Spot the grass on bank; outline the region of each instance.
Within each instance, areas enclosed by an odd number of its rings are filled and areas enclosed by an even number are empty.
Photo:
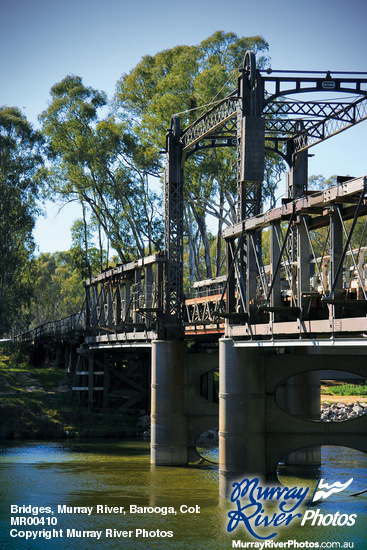
[[[14,344],[0,345],[0,439],[43,439],[65,437],[132,437],[138,434],[137,419],[133,414],[120,409],[92,410],[79,404],[76,400],[71,402],[71,392],[68,388],[65,370],[52,367],[33,367],[30,363],[27,353]]]
[[[322,387],[322,393],[328,395],[351,396],[358,396],[363,397],[367,396],[367,384],[357,384],[345,383],[339,385]]]

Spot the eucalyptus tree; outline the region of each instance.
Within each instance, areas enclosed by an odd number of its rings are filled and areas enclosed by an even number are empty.
[[[31,296],[33,282],[31,276],[30,264],[35,247],[32,233],[38,213],[37,198],[39,194],[39,188],[36,173],[43,163],[42,152],[43,142],[39,133],[35,131],[17,107],[0,107],[0,334],[9,331],[12,326],[19,322],[21,307]]]
[[[117,251],[120,261],[124,262],[133,257],[144,254],[160,247],[160,235],[159,228],[161,221],[157,215],[156,203],[157,198],[149,189],[145,157],[135,137],[131,134],[128,122],[121,120],[117,121],[107,112],[107,98],[105,93],[84,85],[80,77],[69,75],[51,88],[51,101],[48,108],[39,117],[48,146],[48,156],[50,163],[44,174],[47,181],[50,195],[56,194],[66,201],[78,200],[83,206],[83,223],[86,223],[86,207],[92,212],[94,218],[103,230],[111,246]]]
[[[156,166],[162,166],[164,160],[159,154],[164,147],[166,129],[173,114],[179,114],[181,121],[181,127],[185,127],[205,112],[212,103],[229,95],[236,87],[238,72],[247,50],[253,50],[257,55],[258,66],[265,67],[268,62],[268,44],[261,36],[239,37],[235,34],[218,31],[196,46],[179,46],[151,55],[145,55],[136,67],[118,81],[114,100],[116,112],[120,115],[122,120],[128,120],[134,133],[149,154],[149,162]],[[235,222],[236,166],[235,150],[221,150],[201,151],[190,158],[185,167],[185,210],[186,232],[190,253],[190,279],[220,274],[222,259],[221,235],[224,224]],[[217,220],[216,251],[213,258],[211,239],[208,229],[208,214]],[[201,262],[205,267],[204,274],[201,270]]]
[[[23,315],[29,319],[29,327],[31,328],[66,317],[67,316],[81,311],[84,299],[84,291],[79,270],[75,265],[72,251],[62,251],[64,252],[46,253],[40,254],[37,258],[33,260],[32,272],[33,280],[33,289],[32,296],[27,307],[24,308]]]

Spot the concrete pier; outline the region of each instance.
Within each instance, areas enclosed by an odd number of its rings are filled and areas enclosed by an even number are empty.
[[[186,465],[188,461],[187,418],[186,377],[186,342],[179,341],[152,341],[152,371],[151,394],[151,463],[157,465],[169,465],[173,466]]]
[[[229,496],[231,485],[234,480],[254,474],[260,474],[265,472],[266,458],[266,451],[265,440],[266,436],[265,423],[265,372],[264,357],[260,350],[235,347],[233,339],[224,338],[219,341],[220,373],[219,400],[219,491],[221,496]]]
[[[316,467],[320,465],[320,445],[345,445],[365,452],[367,414],[350,422],[320,423],[320,396],[319,383],[320,371],[326,372],[330,369],[343,370],[347,367],[351,372],[362,376],[365,371],[366,350],[362,349],[348,355],[352,350],[347,348],[339,350],[306,345],[286,348],[279,347],[267,348],[227,338],[221,338],[219,351],[220,373],[219,404],[219,493],[227,498],[230,494],[233,481],[256,475],[275,479],[278,462],[284,460],[288,464]]]

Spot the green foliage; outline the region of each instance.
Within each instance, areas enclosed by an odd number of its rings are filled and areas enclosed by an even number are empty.
[[[324,176],[319,174],[320,175],[313,175],[308,178],[308,189],[311,190],[320,191],[337,184],[337,176],[335,175],[328,177],[330,178],[325,178]]]
[[[53,164],[43,176],[47,179],[49,192],[58,194],[66,201],[75,200],[80,201],[85,209],[89,209],[95,224],[102,229],[110,244],[118,253],[120,261],[124,262],[133,257],[145,255],[146,246],[149,253],[161,247],[162,229],[162,220],[157,211],[158,197],[149,190],[148,179],[147,162],[135,136],[131,134],[128,122],[115,120],[113,116],[108,114],[104,119],[100,118],[100,109],[106,106],[107,100],[105,94],[84,85],[80,77],[70,75],[51,88],[51,105],[40,116],[43,132],[48,144],[48,155]],[[82,248],[87,252],[89,236],[85,234]],[[90,258],[86,257],[85,261],[89,271]]]
[[[239,37],[235,34],[218,31],[197,46],[182,45],[143,57],[136,67],[118,81],[111,111],[104,93],[84,85],[80,76],[69,75],[51,88],[51,105],[39,116],[47,143],[50,166],[42,173],[50,196],[57,194],[67,201],[79,201],[83,206],[83,221],[74,227],[73,257],[81,273],[88,276],[93,272],[96,259],[94,241],[102,242],[101,230],[107,240],[107,247],[116,250],[121,262],[163,250],[162,197],[151,190],[149,176],[161,176],[164,160],[160,153],[164,146],[166,129],[173,114],[180,113],[181,127],[186,126],[202,115],[207,105],[230,94],[236,87],[239,68],[242,64],[247,50],[253,50],[257,55],[258,67],[266,67],[268,44],[261,36]],[[236,222],[236,158],[234,149],[202,151],[187,162],[185,168],[185,181],[186,235],[189,248],[190,280],[203,276],[208,278],[221,274],[223,253],[221,236],[224,225]],[[264,196],[272,196],[283,164],[268,157]],[[215,248],[208,230],[208,215],[214,217],[217,222]],[[107,263],[100,244],[99,249],[100,269]]]
[[[258,54],[257,63],[261,66],[266,66],[268,45],[262,37],[239,37],[234,33],[218,31],[196,46],[179,46],[159,52],[154,56],[146,55],[130,73],[123,75],[117,84],[115,102],[117,108],[121,110],[123,116],[129,119],[136,133],[155,150],[153,158],[158,159],[157,154],[165,142],[165,132],[172,114],[181,113],[181,126],[185,126],[204,111],[200,110],[194,114],[191,110],[209,103],[218,95],[220,100],[235,89],[238,76],[238,69],[243,62],[246,51],[251,50]]]
[[[123,76],[117,84],[114,107],[122,120],[128,120],[153,167],[163,163],[158,154],[165,144],[165,133],[173,114],[179,113],[182,128],[186,127],[204,113],[210,103],[229,94],[236,88],[239,68],[243,63],[246,50],[253,50],[257,55],[258,67],[266,67],[268,45],[262,37],[239,37],[235,34],[218,31],[196,46],[178,46],[158,53],[154,56],[145,56],[133,70]],[[185,213],[190,279],[209,278],[221,274],[222,245],[221,236],[223,225],[236,222],[236,152],[228,148],[224,150],[199,151],[185,163]],[[214,264],[208,229],[208,214],[216,219],[217,244]],[[272,183],[271,166],[277,164],[268,160],[268,178]]]
[[[103,247],[103,242],[99,249],[93,245],[93,231],[94,227],[93,223],[87,223],[86,220],[78,219],[74,221],[71,229],[72,239],[72,246],[70,250],[73,264],[81,276],[83,280],[91,277],[97,274],[107,267],[108,261],[107,252]]]
[[[311,232],[312,241],[316,257],[320,258],[329,254],[329,240],[330,236],[328,227],[322,227]],[[360,216],[357,221],[350,242],[351,248],[357,251],[363,246],[366,246],[367,242],[367,216]],[[337,176],[334,175],[328,178],[321,175],[314,175],[309,178],[309,190],[321,191],[332,186],[337,185]],[[345,220],[345,229],[349,235],[352,223],[352,220]],[[352,264],[352,259],[350,255],[348,255],[347,260],[351,266]],[[343,231],[343,242],[346,243],[346,236]]]
[[[18,317],[21,306],[29,299],[32,283],[29,265],[35,247],[32,234],[38,210],[36,201],[39,193],[38,183],[35,172],[42,166],[42,140],[40,135],[34,131],[22,113],[16,107],[0,107],[0,114],[0,334],[9,331]]]
[[[33,387],[36,391],[42,388],[47,391],[52,390],[60,384],[65,375],[63,370],[52,368],[36,368],[31,365],[28,351],[28,354],[15,343],[12,343],[7,346],[2,345],[0,348],[0,386],[4,379],[11,388],[13,392],[24,392],[26,384]]]
[[[327,388],[327,393],[331,395],[350,396],[367,396],[367,385],[344,384],[337,386],[331,386]]]
[[[41,254],[33,263],[33,273],[34,281],[33,294],[29,305],[23,314],[28,321],[28,327],[32,328],[36,326],[62,318],[81,310],[84,298],[84,291],[82,283],[82,278],[79,271],[75,266],[71,251],[48,253]]]

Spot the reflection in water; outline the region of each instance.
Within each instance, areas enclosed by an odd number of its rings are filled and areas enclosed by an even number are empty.
[[[149,444],[139,441],[98,441],[94,440],[42,443],[34,442],[0,446],[0,470],[2,493],[0,508],[0,549],[69,549],[84,550],[88,548],[114,549],[121,546],[125,549],[163,550],[167,549],[218,550],[232,547],[232,540],[252,541],[243,526],[229,535],[226,530],[230,503],[218,498],[218,471],[215,465],[181,468],[151,466],[149,462]],[[367,487],[365,455],[349,449],[324,447],[321,471],[314,472],[290,470],[281,465],[279,472],[280,481],[289,486],[315,484],[317,474],[330,482],[354,479],[352,486],[332,499],[316,504],[325,513],[334,513],[339,510],[349,514],[357,513],[362,521],[357,521],[355,527],[301,527],[297,525],[282,529],[276,540],[319,541],[356,541],[355,548],[364,548],[365,508],[366,496],[350,497],[351,493]],[[57,528],[83,530],[101,530],[103,535],[100,541],[60,537],[57,542],[40,539],[32,542],[10,537],[10,506],[14,505],[50,506],[58,520]],[[142,514],[96,513],[96,506],[121,507],[128,511],[132,504],[139,507],[161,507],[161,513]],[[56,514],[58,504],[67,506],[94,507],[92,515]],[[132,537],[123,539],[105,537],[105,529],[132,530]],[[135,536],[136,529],[164,533],[173,531],[173,537]],[[200,506],[200,513],[179,513],[182,505],[194,508]],[[206,456],[213,461],[218,459],[218,448],[213,446]],[[162,510],[173,506],[178,514],[165,514]],[[26,528],[37,531],[43,526]]]

